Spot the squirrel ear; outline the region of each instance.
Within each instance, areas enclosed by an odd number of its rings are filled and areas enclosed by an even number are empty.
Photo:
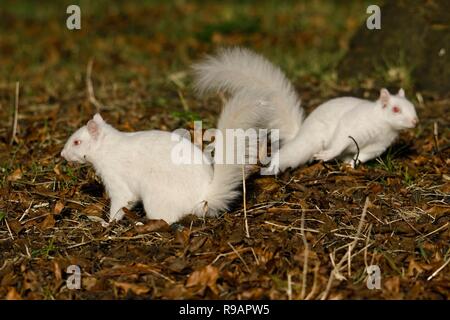
[[[89,120],[87,124],[87,129],[89,134],[96,140],[99,134],[100,128],[97,122],[93,120]]]
[[[404,88],[400,88],[397,94],[397,95],[401,97],[405,97],[405,93],[403,89]]]
[[[96,113],[93,118],[93,120],[99,124],[104,123],[104,121],[100,114],[98,113]]]
[[[390,99],[390,94],[388,90],[384,88],[380,90],[380,100],[383,106],[383,109],[387,105]]]

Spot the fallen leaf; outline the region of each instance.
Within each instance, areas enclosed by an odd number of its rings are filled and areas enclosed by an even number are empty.
[[[45,230],[50,229],[54,227],[56,222],[52,214],[48,214],[50,215],[47,215],[43,222],[40,224],[40,228],[43,230]]]
[[[54,210],[54,214],[57,215],[61,213],[64,208],[64,204],[60,201],[56,201],[58,202],[55,205]]]
[[[193,253],[194,252],[201,248],[207,240],[208,238],[204,236],[199,236],[201,237],[194,237],[191,241],[188,248],[189,252]]]
[[[139,295],[145,294],[146,293],[150,291],[150,287],[149,289],[147,286],[129,283],[123,282],[114,282],[114,286],[123,290],[127,293],[131,290],[134,294]]]
[[[415,275],[416,274],[420,274],[424,271],[420,265],[413,259],[411,259],[409,263],[407,274],[407,276],[411,277]]]
[[[95,287],[97,284],[97,279],[94,277],[83,277],[82,280],[82,285],[84,289],[88,291],[92,291]]]
[[[200,286],[203,288],[208,287],[216,294],[220,293],[219,292],[216,286],[216,283],[219,276],[219,269],[211,265],[207,265],[207,266],[199,270],[197,270],[190,274],[186,282],[186,288]]]
[[[12,182],[20,180],[22,177],[22,170],[19,168],[18,168],[12,172],[7,178],[7,181]]]
[[[54,173],[59,176],[61,175],[60,168],[60,163],[58,163],[58,165],[57,163],[53,169]]]
[[[20,232],[24,227],[18,220],[14,219],[9,219],[11,220],[7,220],[9,228],[12,229],[10,230],[16,234],[19,234]]]
[[[55,278],[57,281],[61,281],[62,279],[62,274],[60,266],[58,262],[56,261],[55,260],[53,264],[54,270]]]
[[[17,292],[16,288],[13,287],[8,289],[8,292],[6,296],[6,300],[22,300],[22,298],[18,292]]]
[[[165,220],[149,220],[148,222],[143,225],[136,225],[135,228],[136,232],[140,233],[140,234],[144,233],[148,233],[158,231],[169,231],[170,227]]]
[[[171,256],[165,260],[166,265],[167,263],[167,268],[170,270],[178,273],[181,272],[189,266],[186,260],[187,259]]]
[[[92,204],[83,209],[83,213],[88,216],[93,216],[102,217],[103,215],[103,211],[104,205],[100,203],[94,203],[96,204]]]
[[[389,278],[384,281],[384,286],[387,290],[388,291],[392,293],[397,294],[400,292],[400,279],[398,276],[394,276]]]

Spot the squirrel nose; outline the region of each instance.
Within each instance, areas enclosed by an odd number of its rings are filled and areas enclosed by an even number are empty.
[[[416,126],[417,125],[419,121],[417,117],[413,119],[412,122],[413,126]]]
[[[61,157],[65,158],[65,154],[63,149],[60,154],[61,156]]]

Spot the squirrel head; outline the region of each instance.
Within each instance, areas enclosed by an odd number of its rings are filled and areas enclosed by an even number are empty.
[[[404,90],[400,89],[396,95],[391,95],[387,89],[384,88],[380,90],[380,96],[378,100],[380,104],[383,115],[386,120],[394,129],[399,130],[410,128],[414,128],[417,124],[419,120],[414,106],[410,101],[406,99]]]
[[[88,121],[86,125],[80,128],[74,133],[71,136],[66,143],[60,155],[68,161],[80,163],[86,163],[93,151],[98,146],[104,132],[105,127],[106,123],[101,116],[97,112],[92,119]]]

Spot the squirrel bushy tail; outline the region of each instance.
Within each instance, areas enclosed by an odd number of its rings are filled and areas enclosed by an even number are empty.
[[[242,105],[234,110],[237,118],[242,116],[245,120],[252,120],[268,129],[280,129],[280,139],[288,141],[295,137],[303,120],[303,110],[300,106],[300,101],[292,85],[281,70],[263,57],[247,49],[237,47],[220,50],[217,55],[208,57],[203,61],[193,66],[195,77],[195,87],[200,94],[215,90],[223,90],[234,96],[239,95],[244,102],[253,101],[248,105]],[[250,117],[241,115],[248,112]]]
[[[241,48],[221,49],[217,55],[209,57],[193,66],[194,76],[194,87],[201,95],[214,90],[218,91],[222,90],[230,94],[230,98],[225,105],[219,118],[218,125],[219,130],[240,128],[245,130],[252,128],[278,129],[280,141],[288,141],[296,137],[303,119],[303,110],[300,106],[300,101],[293,87],[280,69],[261,56],[249,50]],[[208,203],[208,208],[214,212],[228,209],[229,204],[241,193],[235,190],[242,183],[242,164],[216,164],[214,166],[214,175],[210,185],[210,189],[205,198]],[[258,146],[250,146],[248,152],[252,152]],[[224,139],[224,147],[228,141]]]

